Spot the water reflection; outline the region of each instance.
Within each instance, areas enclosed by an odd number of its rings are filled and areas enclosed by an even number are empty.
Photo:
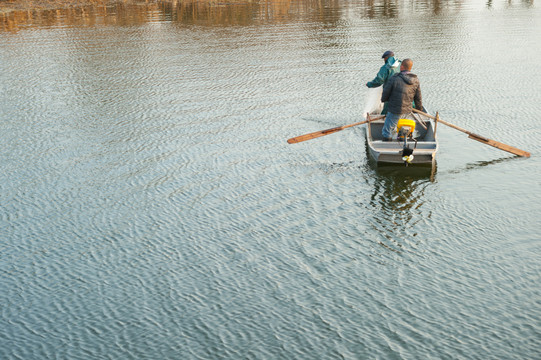
[[[33,26],[58,26],[137,25],[160,21],[167,21],[191,25],[223,26],[240,25],[245,26],[264,21],[271,21],[276,22],[282,19],[309,13],[312,9],[319,10],[324,9],[329,1],[323,3],[319,1],[247,1],[243,0],[231,2],[199,1],[192,0],[188,1],[161,1],[146,3],[119,2],[110,4],[106,2],[75,7],[41,9],[30,4],[29,8],[11,9],[5,4],[0,3],[0,25],[3,31],[14,31]]]
[[[56,9],[42,9],[20,10],[9,11],[4,13],[0,12],[0,28],[4,31],[8,31],[13,32],[27,28],[38,27],[67,26],[98,26],[119,25],[121,26],[143,24],[153,21],[160,20],[159,9],[158,4],[149,4],[138,6],[131,4],[118,3],[113,5],[89,5],[77,7],[72,7]]]
[[[371,199],[371,206],[387,211],[394,211],[407,212],[422,205],[422,191],[426,183],[434,182],[437,165],[431,166],[413,166],[405,167],[400,165],[380,166],[376,167],[369,165],[375,174],[374,189]]]
[[[378,244],[387,249],[399,253],[406,251],[414,244],[419,233],[419,225],[431,214],[424,211],[423,206],[426,200],[425,191],[426,187],[434,181],[437,167],[436,163],[431,166],[378,166],[368,162],[366,171],[373,173],[370,181],[373,190],[367,205],[369,213],[374,214],[370,221],[375,233],[379,234]]]
[[[374,1],[368,0],[353,4],[349,2],[337,0],[306,0],[302,1],[286,0],[269,0],[251,1],[243,0],[218,2],[189,0],[185,1],[161,1],[140,3],[130,2],[113,2],[98,0],[69,3],[70,0],[63,0],[56,3],[30,2],[12,3],[0,2],[0,29],[4,31],[17,31],[24,28],[42,26],[58,26],[137,25],[151,22],[164,21],[190,25],[215,26],[247,26],[268,23],[277,23],[287,21],[307,21],[333,24],[345,14],[349,14],[354,17],[374,19],[379,18],[396,18],[407,15],[411,12],[420,13],[439,14],[448,9],[453,10],[462,8],[463,1],[446,2],[437,0],[411,1],[411,7],[398,2],[389,0]],[[533,5],[533,0],[522,3]],[[490,0],[486,6],[493,6]]]
[[[479,161],[467,164],[463,167],[447,171],[448,173],[455,174],[463,173],[467,171],[475,170],[489,166],[506,162],[521,160],[525,159],[517,156],[509,156],[505,157],[496,159],[489,161]]]
[[[517,2],[521,5],[527,7],[533,7],[534,3],[534,0],[523,0]],[[488,0],[486,4],[487,6],[487,8],[491,8],[495,5],[494,4],[493,0]],[[509,0],[507,0],[507,6],[511,6],[518,1]]]

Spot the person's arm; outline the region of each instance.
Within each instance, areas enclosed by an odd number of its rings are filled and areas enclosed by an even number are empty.
[[[378,73],[374,79],[366,84],[367,87],[372,88],[378,87],[384,84],[385,80],[387,76],[387,72],[385,68],[385,66],[381,67]]]
[[[414,98],[415,108],[420,110],[423,111],[422,98],[421,90],[419,85],[415,93]]]

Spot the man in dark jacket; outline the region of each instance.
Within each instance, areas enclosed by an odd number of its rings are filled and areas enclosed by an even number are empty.
[[[382,57],[384,61],[384,65],[382,66],[374,79],[365,85],[369,88],[375,88],[386,84],[391,77],[396,74],[400,72],[400,67],[401,61],[394,57],[394,52],[390,50],[385,51]],[[383,109],[381,113],[383,114],[387,114],[387,103],[384,103]]]
[[[392,134],[395,129],[399,119],[403,116],[409,115],[412,111],[412,102],[414,101],[416,109],[422,109],[422,98],[419,80],[416,75],[410,72],[412,68],[413,63],[411,59],[403,60],[400,68],[401,72],[395,75],[384,85],[381,100],[383,102],[388,102],[388,110],[382,132],[383,137],[385,141],[391,140]]]

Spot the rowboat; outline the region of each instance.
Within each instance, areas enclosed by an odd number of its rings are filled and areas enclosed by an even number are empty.
[[[359,125],[368,124],[366,133],[367,139],[367,146],[370,156],[379,164],[387,163],[392,164],[428,164],[435,165],[435,156],[438,149],[438,145],[436,136],[437,124],[441,123],[469,135],[469,138],[522,157],[530,157],[531,153],[482,136],[440,119],[437,112],[435,117],[423,111],[413,108],[413,112],[405,118],[398,121],[397,132],[390,141],[383,141],[382,132],[385,115],[371,115],[367,113],[366,120],[351,124],[318,131],[294,137],[287,140],[289,144],[297,143],[317,138],[338,132]]]
[[[412,113],[403,119],[399,119],[398,130],[393,136],[391,141],[383,141],[382,130],[385,119],[371,120],[371,116],[367,114],[367,126],[366,133],[368,150],[371,157],[375,160],[377,164],[405,164],[406,166],[410,164],[433,164],[438,147],[435,124],[430,117],[420,114],[414,114]]]

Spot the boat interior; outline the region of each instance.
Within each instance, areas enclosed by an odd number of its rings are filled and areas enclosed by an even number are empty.
[[[413,133],[413,138],[420,142],[435,142],[435,136],[433,124],[431,121],[418,118],[419,119],[414,119],[416,123],[415,129]],[[370,122],[368,126],[369,132],[369,136],[372,141],[382,141],[383,139],[382,132],[384,120],[375,120],[377,121]],[[393,136],[393,140],[398,141],[397,136],[397,132]]]

